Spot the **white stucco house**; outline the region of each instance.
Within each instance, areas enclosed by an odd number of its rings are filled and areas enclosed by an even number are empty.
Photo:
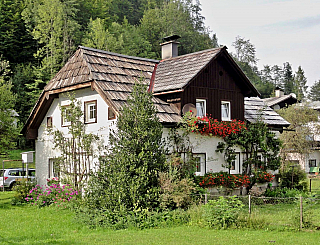
[[[46,127],[54,127],[67,133],[68,123],[62,119],[59,104],[66,107],[70,102],[66,94],[71,91],[75,93],[75,97],[81,101],[88,132],[95,132],[104,138],[104,143],[108,144],[109,129],[113,127],[122,107],[126,102],[135,82],[142,79],[149,87],[149,91],[155,95],[153,101],[158,111],[157,115],[164,128],[163,138],[167,135],[170,128],[179,122],[184,111],[190,107],[194,108],[198,116],[209,114],[214,118],[227,121],[232,119],[254,121],[262,109],[263,119],[273,130],[280,131],[289,124],[261,100],[258,92],[229,54],[226,47],[221,47],[178,56],[178,47],[177,36],[167,37],[162,45],[162,60],[154,60],[128,56],[80,46],[64,66],[47,85],[44,89],[32,111],[23,129],[23,133],[27,138],[35,140],[37,178],[40,184],[46,184],[46,179],[54,175],[54,160],[59,154],[53,147],[49,137],[45,133]],[[204,137],[194,134],[190,137],[194,145],[194,154],[201,163],[196,174],[201,175],[211,171],[215,172],[225,170],[223,155],[215,152],[218,143],[222,139],[215,137]],[[242,172],[243,156],[240,149],[236,149],[237,158],[231,171],[234,174]]]

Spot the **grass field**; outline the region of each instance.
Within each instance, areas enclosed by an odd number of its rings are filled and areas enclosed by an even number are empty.
[[[0,217],[2,220],[0,227],[0,244],[223,244],[315,244],[319,244],[320,232],[316,231],[290,232],[286,231],[254,230],[247,229],[239,230],[232,229],[228,230],[212,230],[195,226],[184,226],[169,228],[138,230],[123,230],[115,231],[101,228],[97,229],[91,229],[76,221],[74,217],[74,213],[66,209],[61,209],[54,207],[42,208],[32,207],[28,205],[20,206],[11,206],[11,199],[13,196],[13,192],[0,192]]]

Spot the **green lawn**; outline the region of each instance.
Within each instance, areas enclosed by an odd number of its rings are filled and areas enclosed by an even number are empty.
[[[2,220],[0,227],[0,244],[260,244],[319,244],[320,232],[302,231],[304,232],[287,232],[271,231],[266,229],[262,230],[251,230],[247,229],[241,230],[213,230],[202,228],[195,226],[183,226],[171,228],[152,229],[142,230],[124,230],[114,231],[106,229],[91,229],[78,222],[74,218],[74,213],[66,209],[60,209],[53,207],[39,209],[39,208],[26,205],[22,206],[12,206],[10,201],[14,192],[0,192],[0,216]]]

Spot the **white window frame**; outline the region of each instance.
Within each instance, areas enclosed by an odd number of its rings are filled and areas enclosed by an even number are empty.
[[[67,113],[68,109],[70,106],[71,105],[65,105],[61,107],[65,108],[64,112],[64,114],[61,110],[61,125],[62,127],[66,127],[71,125],[71,121],[68,121],[66,117],[66,114],[65,113]]]
[[[48,168],[49,172],[49,179],[56,177],[60,178],[60,172],[59,168],[61,168],[56,164],[58,163],[56,158],[49,158],[49,170]]]
[[[85,112],[84,111],[85,117],[85,123],[96,123],[97,121],[97,101],[95,100],[93,101],[88,101],[84,102],[84,106]]]
[[[224,121],[231,121],[231,105],[230,101],[221,101],[221,120]],[[227,116],[225,116],[223,115],[223,111],[226,109],[222,108],[225,106],[223,105],[228,105],[227,108],[229,109],[227,113]]]
[[[196,170],[195,175],[197,176],[201,176],[205,175],[206,171],[206,154],[204,153],[195,153],[194,152],[193,157],[197,163],[197,158],[198,159],[200,160],[197,164],[196,166]]]
[[[205,117],[206,115],[206,99],[196,99],[196,105],[197,113],[197,117]],[[202,113],[200,114],[199,106],[202,110]],[[200,106],[197,105],[200,104]]]
[[[241,174],[242,170],[241,161],[240,162],[241,157],[240,159],[240,153],[238,152],[233,153],[236,155],[236,159],[231,163],[230,170],[230,174]]]

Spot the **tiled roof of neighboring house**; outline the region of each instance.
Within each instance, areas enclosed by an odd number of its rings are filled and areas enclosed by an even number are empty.
[[[93,81],[96,83],[97,87],[101,89],[116,111],[120,111],[122,107],[126,102],[128,97],[132,91],[135,82],[140,81],[148,86],[155,66],[160,61],[123,55],[95,49],[80,46],[76,53],[71,57],[67,63],[48,84],[44,90],[46,91],[50,91],[78,84],[85,83],[89,81]],[[153,101],[158,112],[158,116],[161,122],[177,122],[180,120],[179,111],[173,106],[155,97]]]
[[[296,96],[294,93],[290,93],[289,95],[283,95],[279,97],[276,97],[266,98],[262,100],[269,106],[273,106],[282,102],[288,99],[293,99],[297,101]]]
[[[277,113],[267,105],[265,103],[263,100],[257,97],[246,97],[244,102],[245,108],[245,119],[250,122],[256,122],[261,116],[261,118],[267,125],[271,126],[275,126],[286,127],[290,125],[291,124],[284,119]]]
[[[154,88],[153,90],[155,93],[158,92],[180,89],[187,85],[189,81],[199,73],[210,61],[222,51],[225,47],[220,48],[216,48],[197,52],[166,59],[160,62],[157,68],[154,84]]]

